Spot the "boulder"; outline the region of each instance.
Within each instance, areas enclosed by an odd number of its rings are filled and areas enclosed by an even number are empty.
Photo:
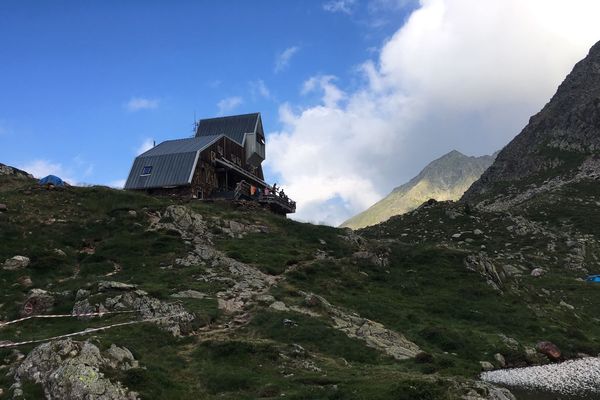
[[[487,361],[481,361],[479,362],[482,370],[485,371],[490,371],[494,369],[494,368],[493,364]]]
[[[275,300],[274,296],[267,294],[260,294],[255,297],[255,299],[259,304],[263,304],[264,305],[273,303]]]
[[[114,354],[107,353],[105,358],[98,347],[88,342],[78,342],[68,339],[41,344],[33,349],[14,371],[15,386],[21,387],[23,382],[31,381],[41,385],[46,398],[53,399],[78,400],[82,399],[91,400],[129,400],[138,399],[137,394],[129,390],[117,381],[113,382],[105,376],[103,371],[109,368],[122,367],[122,362],[129,367],[132,363],[133,357],[128,350],[120,348],[117,356],[122,357],[120,361],[115,359]]]
[[[24,256],[17,255],[7,260],[6,259],[3,265],[3,269],[11,271],[25,268],[30,265],[30,260],[29,258]]]
[[[530,274],[533,277],[539,277],[543,275],[546,271],[544,269],[540,268],[536,268],[532,270]]]
[[[275,301],[268,307],[271,309],[278,311],[287,311],[289,310],[287,306],[283,302],[279,301]]]
[[[483,231],[479,229],[475,229],[473,232],[474,235],[478,236],[483,234]]]
[[[43,314],[51,310],[55,302],[55,298],[48,292],[41,289],[35,288],[30,291],[23,305],[21,312],[21,316],[25,317],[34,315]]]
[[[242,224],[236,221],[232,221],[229,221],[229,228],[233,234],[240,234],[244,232],[245,230],[245,226]]]
[[[128,370],[139,367],[139,363],[134,357],[130,350],[124,347],[119,347],[114,344],[112,344],[109,349],[105,353],[105,363],[114,369]]]
[[[541,341],[536,344],[536,350],[540,353],[546,355],[550,359],[554,361],[560,360],[562,355],[560,349],[556,345],[551,342],[547,341]]]
[[[497,352],[494,356],[494,358],[497,362],[498,364],[501,368],[505,368],[507,366],[505,358],[502,354],[498,353]]]
[[[8,211],[8,208],[6,204],[4,204],[0,203],[0,212],[4,212]]]
[[[30,277],[28,276],[22,276],[18,278],[18,280],[19,284],[24,287],[29,287],[33,285],[33,283]]]
[[[561,300],[559,304],[560,306],[568,309],[572,311],[575,310],[575,307],[570,304],[567,303]]]

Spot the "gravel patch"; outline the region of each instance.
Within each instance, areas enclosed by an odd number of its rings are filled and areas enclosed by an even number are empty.
[[[537,390],[550,391],[567,395],[575,395],[584,392],[600,393],[600,359],[591,357],[568,361],[558,364],[490,371],[481,374],[481,379],[491,383],[524,388],[532,390]]]

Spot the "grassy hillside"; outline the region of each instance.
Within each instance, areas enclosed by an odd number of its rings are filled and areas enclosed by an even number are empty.
[[[16,270],[0,270],[0,321],[17,319],[33,287],[51,292],[55,302],[47,313],[70,313],[85,289],[90,303],[108,304],[112,297],[126,296],[122,290],[97,290],[99,281],[129,283],[159,302],[180,304],[195,317],[190,330],[178,338],[151,322],[124,326],[75,338],[89,341],[103,351],[114,344],[128,348],[142,368],[100,370],[107,377],[148,399],[242,399],[267,398],[314,399],[460,399],[475,383],[483,360],[498,365],[494,355],[500,352],[510,366],[547,362],[542,355],[529,352],[539,340],[550,340],[560,347],[566,357],[575,357],[579,353],[598,354],[600,347],[595,305],[600,301],[600,288],[579,279],[598,266],[595,220],[579,216],[596,206],[597,184],[584,184],[553,199],[543,198],[523,211],[528,219],[477,211],[450,203],[435,203],[355,234],[348,230],[297,223],[247,205],[197,202],[178,204],[176,200],[97,187],[45,191],[29,180],[0,177],[0,203],[6,204],[9,211],[0,214],[0,262],[19,254],[30,258],[29,266]],[[36,319],[0,328],[0,342],[38,339],[141,318],[136,314],[117,314],[90,319]],[[482,251],[503,275],[496,287],[466,258],[483,256]],[[407,359],[395,358],[390,350],[402,337],[421,349]],[[0,349],[0,366],[4,372],[17,366],[21,357],[11,349]],[[42,398],[44,383],[25,382],[23,389],[27,398]],[[0,388],[5,393],[12,393],[13,375],[1,373]],[[394,340],[373,345],[369,340],[378,328]],[[189,289],[203,294],[198,298],[171,297]],[[16,348],[26,356],[38,345],[27,345]],[[529,271],[542,266],[546,274],[533,278]],[[488,389],[478,389],[483,399]]]

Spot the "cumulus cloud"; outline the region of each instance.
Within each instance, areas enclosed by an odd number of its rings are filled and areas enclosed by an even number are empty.
[[[227,113],[232,111],[243,103],[243,99],[241,97],[237,96],[233,96],[233,97],[224,98],[217,103],[218,111],[219,115],[223,115]]]
[[[72,185],[77,185],[79,184],[78,180],[73,177],[73,171],[59,163],[44,159],[35,159],[18,166],[18,168],[31,174],[37,178],[42,178],[49,175],[54,175],[60,177],[64,181]]]
[[[135,150],[135,155],[139,155],[153,148],[154,146],[154,140],[151,138],[145,138],[142,142]]]
[[[298,46],[293,46],[288,48],[287,48],[276,56],[274,69],[275,73],[281,72],[288,67],[290,63],[292,58],[300,49]]]
[[[356,0],[331,0],[323,3],[323,10],[334,13],[340,13],[351,14],[354,10],[356,4]]]
[[[303,108],[284,103],[278,112],[284,128],[270,135],[268,167],[279,175],[287,193],[298,201],[297,219],[326,222],[335,225],[369,206],[395,187],[407,181],[431,160],[455,148],[468,154],[489,154],[505,145],[547,101],[572,67],[600,37],[600,27],[595,16],[600,15],[600,2],[585,0],[566,2],[555,0],[487,0],[422,0],[419,6],[393,36],[382,45],[375,59],[366,61],[358,68],[365,84],[351,91],[343,89],[341,83],[331,76],[315,76],[304,83],[302,93],[320,92],[321,96],[317,103]]]
[[[132,97],[124,106],[125,109],[132,112],[143,110],[154,109],[158,108],[159,104],[159,100],[157,99],[138,97]]]

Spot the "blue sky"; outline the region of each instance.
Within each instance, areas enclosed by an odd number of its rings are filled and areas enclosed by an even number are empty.
[[[192,135],[194,113],[197,118],[261,111],[267,135],[266,179],[277,182],[299,204],[294,219],[336,225],[369,206],[418,173],[429,162],[454,149],[469,155],[491,154],[509,142],[545,103],[573,66],[600,37],[600,1],[594,0],[363,0],[157,1],[56,1],[0,0],[0,161],[43,176],[51,172],[75,183],[119,185],[127,176],[134,156],[153,143]]]
[[[159,141],[191,135],[194,113],[198,119],[222,114],[261,111],[266,131],[279,130],[278,106],[284,102],[311,102],[313,96],[300,94],[303,81],[322,73],[333,74],[348,85],[352,86],[356,67],[396,29],[410,8],[389,7],[383,15],[366,3],[305,1],[130,1],[19,1],[0,1],[0,155],[0,162],[12,165],[56,168],[69,178],[78,182],[108,184],[125,178],[137,150],[150,140]],[[380,16],[394,16],[393,20],[382,20]]]

